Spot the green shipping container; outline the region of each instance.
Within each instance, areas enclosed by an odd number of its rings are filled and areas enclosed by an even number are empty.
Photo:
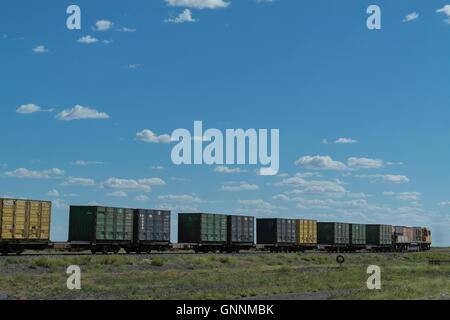
[[[133,235],[133,209],[95,206],[70,206],[69,229],[69,241],[88,241],[93,243],[100,242],[131,242]]]
[[[366,225],[366,230],[367,244],[370,245],[391,245],[392,243],[392,226],[390,225]]]
[[[323,245],[346,245],[350,244],[349,229],[349,223],[323,222],[318,222],[317,225],[318,240],[318,244]]]
[[[195,213],[179,213],[178,218],[178,243],[226,243],[227,239],[227,216],[219,214]]]
[[[365,245],[366,243],[366,226],[363,224],[351,224],[350,227],[350,244],[355,245]]]

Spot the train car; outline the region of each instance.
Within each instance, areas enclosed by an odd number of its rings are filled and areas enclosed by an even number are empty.
[[[299,251],[311,250],[317,248],[317,221],[315,220],[300,219],[296,219],[296,246]]]
[[[350,224],[349,228],[350,250],[350,251],[354,251],[358,250],[365,249],[366,245],[366,228],[365,224]]]
[[[366,225],[367,249],[374,251],[392,251],[392,225],[373,224]]]
[[[144,209],[135,209],[133,215],[133,240],[131,245],[125,248],[127,253],[135,252],[138,253],[145,252],[149,253],[153,250],[164,251],[170,248],[170,234],[171,230],[170,226],[171,218],[171,211]]]
[[[51,211],[52,203],[47,201],[16,199],[10,199],[0,198],[0,251],[4,256],[10,253],[21,254],[25,249],[38,250],[42,250],[48,248],[50,243],[50,235]]]
[[[431,231],[429,228],[425,227],[423,228],[422,229],[422,245],[421,243],[422,250],[430,250],[431,246],[432,239],[431,238]]]
[[[257,244],[261,244],[264,245],[265,249],[272,251],[270,252],[279,251],[295,251],[296,245],[296,223],[295,219],[267,218],[260,218],[256,219],[257,229]]]
[[[243,250],[250,249],[254,247],[254,216],[249,216],[227,215],[227,239],[226,252],[239,252],[239,250]]]
[[[132,246],[133,236],[133,209],[97,206],[70,206],[69,227],[69,239],[71,250],[83,250],[90,249],[93,254],[100,252],[105,254],[109,252],[118,253],[121,248],[128,248]]]
[[[226,250],[228,232],[227,234],[227,216],[222,214],[200,213],[178,213],[178,243],[182,243],[191,244],[195,252],[224,251]]]
[[[318,234],[318,245],[320,249],[324,249],[330,252],[341,252],[350,251],[350,223],[328,222],[318,222],[317,226]]]
[[[393,251],[406,251],[410,248],[409,247],[410,242],[408,234],[408,228],[403,226],[393,226],[392,229],[392,241]]]

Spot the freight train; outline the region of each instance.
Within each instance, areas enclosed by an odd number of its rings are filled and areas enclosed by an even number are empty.
[[[425,227],[409,227],[378,224],[360,224],[333,222],[319,222],[315,220],[271,218],[256,219],[256,245],[255,241],[255,220],[253,216],[228,215],[208,213],[178,213],[178,244],[170,243],[171,212],[166,210],[135,209],[97,206],[70,206],[69,219],[69,232],[68,243],[50,242],[51,202],[19,199],[0,199],[0,252],[4,255],[11,253],[20,254],[26,249],[33,250],[57,250],[80,251],[89,250],[93,253],[118,253],[122,248],[128,253],[139,253],[177,249],[192,249],[196,252],[235,252],[256,248],[273,252],[295,252],[315,249],[333,252],[353,252],[359,250],[382,251],[420,251],[429,250],[431,245],[431,230]]]

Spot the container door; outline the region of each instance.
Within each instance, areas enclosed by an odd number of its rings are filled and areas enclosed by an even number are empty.
[[[147,221],[146,216],[142,211],[138,211],[138,240],[147,240]]]
[[[107,238],[106,235],[106,209],[103,207],[99,207],[98,209],[97,207],[96,227],[96,239],[99,240],[104,240]]]
[[[14,205],[14,201],[12,200],[4,200],[0,202],[1,204],[2,202],[1,215],[1,224],[2,228],[1,233],[1,238],[2,240],[6,240],[13,239],[13,225]]]
[[[37,201],[29,201],[28,226],[28,238],[31,239],[38,239],[40,235],[39,233],[41,210],[41,202]]]

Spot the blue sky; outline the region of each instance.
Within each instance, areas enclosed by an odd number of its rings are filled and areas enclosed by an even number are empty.
[[[316,218],[321,221],[333,221],[431,226],[435,245],[450,245],[449,138],[449,64],[450,1],[342,1],[170,0],[121,2],[101,1],[45,1],[33,2],[16,0],[0,2],[0,137],[0,196],[53,200],[52,240],[67,240],[68,205],[96,203],[103,205],[171,209],[176,228],[176,212],[198,211],[280,217]],[[174,143],[167,143],[167,135],[177,128],[193,129],[193,120],[202,120],[204,129],[264,128],[280,130],[280,170],[278,176],[258,176],[256,166],[175,166],[169,157]],[[368,30],[366,8],[372,4],[380,5],[382,15],[382,30]],[[82,30],[68,30],[66,8],[73,3],[81,7]],[[150,130],[154,135],[140,140],[142,130]],[[171,238],[176,241],[175,227]]]

